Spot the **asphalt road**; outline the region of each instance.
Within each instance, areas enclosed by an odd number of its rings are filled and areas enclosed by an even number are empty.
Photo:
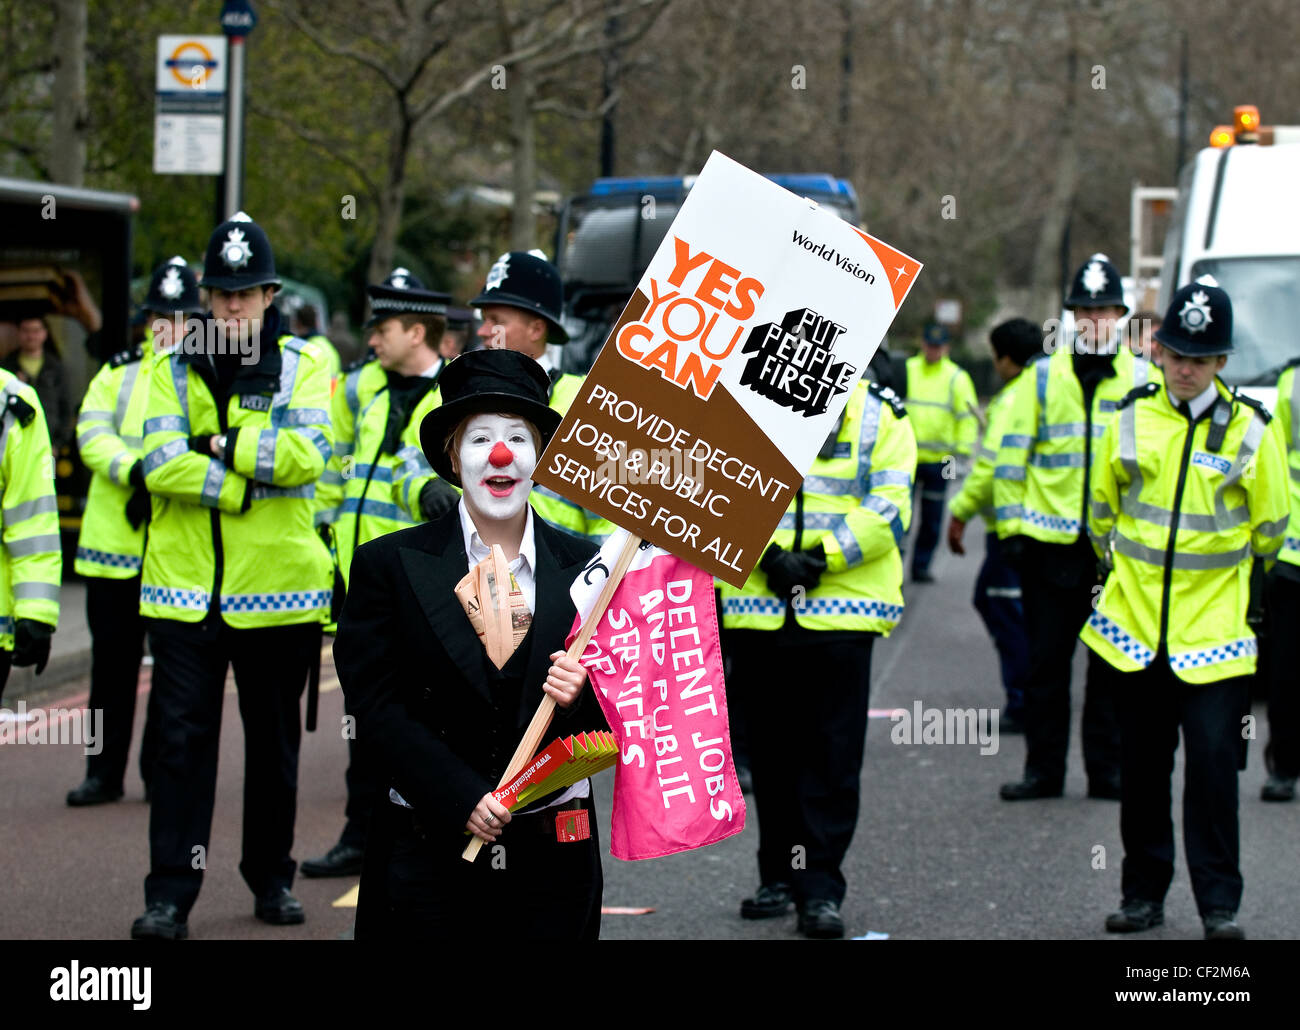
[[[845,871],[850,888],[843,909],[850,937],[873,932],[906,939],[1107,939],[1101,920],[1118,905],[1121,857],[1117,803],[1088,800],[1076,733],[1084,665],[1081,646],[1075,664],[1075,728],[1065,798],[1007,805],[996,797],[1000,782],[1019,778],[1024,756],[1022,737],[1002,736],[995,754],[981,754],[980,744],[895,744],[887,716],[872,719],[867,737],[860,821]],[[62,797],[84,774],[80,748],[70,744],[7,744],[0,749],[0,868],[5,871],[5,902],[0,907],[0,938],[123,939],[142,908],[149,810],[132,764],[124,801],[89,809],[66,808]],[[910,709],[918,698],[926,708],[998,707],[1002,701],[994,652],[969,601],[980,553],[978,526],[966,534],[972,553],[962,560],[942,552],[935,562],[936,584],[905,587],[907,607],[900,629],[874,652],[872,705],[876,710]],[[605,915],[601,936],[611,939],[791,939],[794,916],[755,923],[739,919],[738,903],[755,888],[756,818],[742,834],[700,851],[634,864],[605,857],[605,906],[653,912]],[[298,880],[294,888],[309,917],[303,926],[273,929],[252,918],[252,897],[238,874],[243,738],[232,688],[228,686],[212,841],[203,891],[190,918],[191,937],[204,939],[337,939],[349,933],[355,910],[346,904],[356,879]],[[1264,711],[1256,707],[1260,735],[1241,780],[1242,862],[1246,886],[1240,920],[1251,938],[1291,938],[1300,924],[1300,892],[1295,889],[1300,806],[1262,804]],[[346,749],[341,733],[342,697],[329,664],[324,669],[319,732],[303,737],[295,858],[320,854],[334,843],[342,824]],[[1175,775],[1175,820],[1179,835],[1178,869],[1166,904],[1166,925],[1142,939],[1198,939],[1201,933],[1181,850],[1181,753]],[[61,708],[85,695],[84,681],[28,703]],[[612,773],[596,780],[606,840]]]

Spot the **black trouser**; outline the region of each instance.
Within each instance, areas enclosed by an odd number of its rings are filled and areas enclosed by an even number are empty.
[[[417,815],[385,799],[374,813],[373,846],[368,848],[361,882],[355,939],[406,939],[490,942],[498,945],[505,940],[545,940],[594,941],[599,937],[603,883],[596,813],[589,798],[575,800],[532,814],[515,815],[496,844],[484,846],[473,864],[460,858],[469,837],[458,827],[432,829],[421,824]],[[591,837],[577,841],[558,841],[556,827],[558,813],[585,810]]]
[[[944,476],[945,462],[919,464],[915,472],[920,495],[920,515],[912,562],[912,575],[928,572],[936,546],[939,540],[945,505],[947,482]]]
[[[736,689],[745,692],[750,762],[760,831],[758,857],[760,881],[764,884],[789,883],[798,901],[813,899],[843,900],[847,886],[840,867],[851,842],[858,818],[861,770],[868,717],[871,651],[876,634],[864,633],[818,642],[823,635],[806,630],[796,635],[785,629],[777,631],[731,630]]]
[[[135,715],[140,665],[145,640],[145,623],[139,612],[140,576],[127,579],[86,577],[86,616],[92,639],[92,661],[89,709],[102,711],[103,746],[98,754],[87,756],[87,777],[98,777],[111,789],[120,789],[123,785]],[[157,748],[157,706],[151,689],[139,759],[141,779],[149,787]]]
[[[245,743],[241,873],[256,897],[290,886],[297,866],[290,856],[294,830],[300,726],[299,700],[306,685],[308,667],[320,652],[320,624],[237,630],[221,625],[189,626],[150,620],[150,641],[155,660],[153,687],[159,706],[159,751],[155,770],[150,827],[151,871],[145,882],[146,903],[165,902],[177,905],[184,918],[199,893],[206,864],[214,802],[222,704],[227,667],[233,665]]]
[[[1181,724],[1185,750],[1183,825],[1189,874],[1200,915],[1219,909],[1236,912],[1243,891],[1239,862],[1238,798],[1237,776],[1241,737],[1243,692],[1249,689],[1248,676],[1201,685],[1188,684],[1176,678],[1162,653],[1145,671],[1116,674],[1122,730],[1122,782],[1121,831],[1124,848],[1122,887],[1124,900],[1163,901],[1174,872],[1174,841],[1171,814],[1171,777]]]
[[[1269,674],[1268,716],[1270,765],[1274,774],[1283,778],[1300,777],[1300,676],[1296,673],[1300,665],[1300,582],[1274,573],[1267,581],[1267,606],[1270,630],[1268,638],[1269,656],[1268,660]]]
[[[2,699],[5,685],[6,685],[10,670],[12,661],[12,650],[0,650],[0,699]]]
[[[1022,601],[1029,648],[1029,674],[1026,682],[1024,718],[1027,752],[1024,774],[1056,787],[1064,783],[1071,721],[1071,668],[1079,633],[1092,611],[1097,583],[1086,573],[1094,564],[1089,564],[1078,543],[1067,545],[1031,545],[1021,570]],[[1115,711],[1114,680],[1109,665],[1089,651],[1083,715],[1082,742],[1088,781],[1099,785],[1115,781],[1120,772],[1119,729]]]

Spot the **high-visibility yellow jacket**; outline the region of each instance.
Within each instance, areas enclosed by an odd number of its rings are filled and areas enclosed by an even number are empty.
[[[986,414],[986,428],[974,455],[973,465],[959,492],[950,502],[950,511],[953,517],[968,523],[976,514],[982,516],[991,532],[996,525],[993,501],[993,484],[997,453],[1003,433],[1002,427],[1008,408],[1008,403],[1015,381],[1027,373],[1023,371],[1016,378],[1006,383],[998,393],[990,400]]]
[[[909,527],[917,448],[905,409],[894,392],[863,381],[857,385],[848,400],[831,459],[817,458],[770,541],[788,550],[808,550],[820,543],[826,551],[827,569],[817,586],[792,608],[799,626],[814,630],[874,631],[887,636],[900,621],[903,609],[901,560],[898,545]],[[774,596],[761,569],[755,568],[741,589],[721,583],[723,624],[728,629],[778,629],[784,624],[788,599]]]
[[[352,476],[356,460],[354,453],[356,424],[361,412],[386,385],[386,374],[376,357],[352,368],[344,374],[341,388],[336,388],[331,396],[330,415],[334,438],[331,457],[317,487],[315,520],[318,525],[335,523],[343,499],[345,479]]]
[[[1256,665],[1257,641],[1246,623],[1253,555],[1271,558],[1280,548],[1288,517],[1286,462],[1278,434],[1267,426],[1268,414],[1236,397],[1217,382],[1224,410],[1231,413],[1220,448],[1212,450],[1208,441],[1214,420],[1209,414],[1192,423],[1176,409],[1162,385],[1152,384],[1125,401],[1101,442],[1092,485],[1089,531],[1096,551],[1114,565],[1097,606],[1080,636],[1084,643],[1114,667],[1125,672],[1147,668],[1164,645],[1172,671],[1187,683],[1200,684],[1252,673]]]
[[[141,615],[197,623],[215,608],[227,625],[239,629],[326,621],[333,587],[330,555],[313,527],[315,485],[331,453],[327,359],[310,343],[288,335],[279,337],[274,351],[264,347],[258,366],[238,376],[223,410],[219,410],[202,368],[208,368],[206,356],[175,353],[154,371],[145,421],[144,471],[153,506],[142,576]],[[227,433],[224,461],[190,448],[190,437]]]
[[[77,544],[75,570],[79,575],[111,579],[127,579],[140,575],[146,528],[133,529],[124,511],[133,491],[129,478],[131,469],[143,456],[143,424],[153,370],[164,366],[149,348],[149,338],[145,345],[113,355],[92,378],[83,400],[77,422],[77,445],[83,462],[93,472]]]
[[[1161,380],[1158,368],[1142,358],[1135,358],[1127,347],[1119,346],[1113,365],[1114,374],[1098,382],[1088,410],[1084,408],[1082,387],[1074,371],[1070,349],[1064,347],[1037,361],[1016,379],[1008,400],[994,473],[993,497],[999,538],[1022,534],[1047,543],[1071,543],[1085,532],[1085,509],[1093,448],[1106,431],[1118,403],[1134,387]]]
[[[934,364],[927,363],[921,353],[907,359],[907,412],[916,438],[919,463],[937,463],[953,455],[969,457],[978,435],[978,425],[975,415],[977,400],[973,382],[967,372],[946,356]]]
[[[58,621],[62,562],[52,451],[45,418],[35,390],[4,369],[0,369],[0,582],[0,650],[14,650],[14,624],[17,619],[29,619],[56,626]]]
[[[421,485],[434,476],[417,441],[421,419],[441,403],[441,393],[436,385],[421,397],[412,410],[396,449],[385,453],[383,446],[390,409],[390,393],[386,385],[377,392],[358,417],[355,430],[353,460],[343,480],[343,497],[334,526],[334,538],[338,565],[346,583],[349,577],[351,559],[358,547],[372,539],[423,522],[418,493],[411,495],[410,489],[418,479]]]
[[[331,396],[341,375],[341,360],[336,347],[327,337],[321,334],[316,334],[307,338],[307,342],[314,344],[325,358],[327,365],[330,384]]]
[[[1300,359],[1295,359],[1278,380],[1275,423],[1282,442],[1285,447],[1289,474],[1288,486],[1290,514],[1288,526],[1278,560],[1294,565],[1300,565],[1300,419],[1296,416],[1300,405],[1300,377],[1296,374]]]

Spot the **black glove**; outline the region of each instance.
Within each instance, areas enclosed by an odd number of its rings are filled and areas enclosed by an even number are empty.
[[[133,530],[137,531],[151,518],[151,500],[149,492],[142,488],[137,488],[132,493],[125,506],[125,515]]]
[[[15,667],[23,667],[35,665],[35,674],[39,675],[45,668],[50,654],[53,627],[42,622],[28,619],[17,619],[15,627],[15,646],[11,663]]]
[[[212,457],[211,440],[211,434],[203,434],[189,437],[189,449],[202,454],[208,457]]]
[[[1001,540],[999,544],[1000,556],[1006,564],[1016,571],[1022,571],[1027,559],[1027,538],[1022,535],[1014,535]]]
[[[431,521],[450,511],[459,501],[460,495],[453,487],[440,479],[434,479],[425,485],[420,492],[419,506],[425,521]]]
[[[131,468],[129,474],[129,485],[138,490],[142,490],[146,489],[146,484],[142,461],[137,461]]]
[[[816,587],[827,566],[824,549],[820,544],[808,551],[796,552],[788,551],[776,544],[771,544],[760,561],[759,567],[764,573],[773,592],[778,596],[786,597],[791,594],[796,586],[810,590]]]

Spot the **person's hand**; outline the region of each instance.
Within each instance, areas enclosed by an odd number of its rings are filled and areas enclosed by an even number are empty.
[[[783,597],[791,595],[795,587],[802,587],[807,590],[815,589],[827,567],[824,549],[820,545],[808,551],[789,551],[776,544],[771,544],[760,561],[759,567],[767,577],[769,585],[775,595]]]
[[[11,664],[16,667],[36,666],[34,671],[37,676],[45,669],[51,651],[51,637],[55,628],[38,620],[18,619],[15,625],[15,644]]]
[[[426,521],[433,521],[452,509],[459,501],[460,494],[449,484],[440,479],[433,479],[422,488],[419,497],[419,505],[421,513]]]
[[[504,828],[511,820],[511,813],[488,792],[476,805],[466,825],[467,829],[475,836],[489,844],[494,843]]]
[[[544,692],[555,700],[557,706],[568,709],[576,700],[586,682],[587,674],[586,669],[574,658],[569,657],[564,651],[558,651],[549,655],[553,663],[548,672],[547,680],[543,686]]]
[[[135,488],[125,504],[125,515],[133,530],[137,531],[150,519],[152,510],[151,499],[147,490],[143,488]]]
[[[952,516],[949,523],[947,535],[947,539],[950,550],[955,554],[964,556],[966,552],[963,543],[963,537],[966,524],[965,520]]]
[[[102,316],[99,308],[91,296],[82,275],[74,270],[63,271],[64,281],[64,290],[52,298],[55,313],[73,318],[79,322],[88,333],[97,332],[102,326]]]

